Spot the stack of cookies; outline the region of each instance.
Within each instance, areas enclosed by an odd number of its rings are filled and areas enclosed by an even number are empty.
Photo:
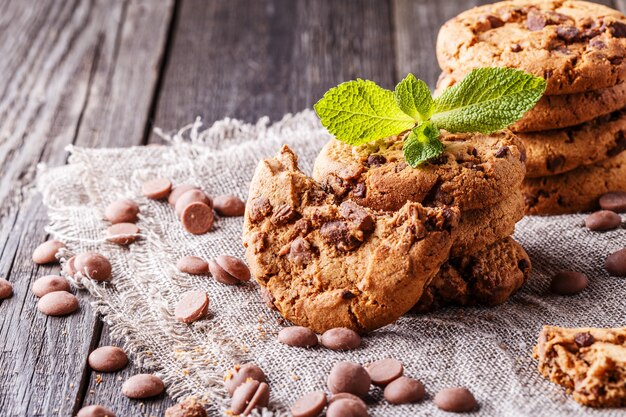
[[[617,11],[595,3],[565,0],[515,0],[492,4],[468,10],[446,23],[440,31],[437,44],[437,57],[443,71],[438,90],[454,84],[475,67],[509,67],[523,70],[547,80],[546,94],[535,107],[510,129],[525,143],[527,172],[522,186],[527,214],[561,214],[588,211],[595,208],[599,197],[608,192],[626,190],[626,30],[626,17]]]
[[[419,311],[427,311],[445,304],[467,305],[476,304],[493,305],[502,303],[526,281],[530,273],[530,262],[523,248],[510,237],[516,224],[525,214],[521,185],[525,174],[523,146],[518,138],[507,130],[490,135],[476,134],[451,134],[443,131],[441,139],[446,149],[441,156],[416,168],[410,167],[404,160],[401,137],[393,137],[365,145],[354,147],[333,138],[323,149],[315,162],[313,178],[340,203],[349,201],[379,212],[397,212],[409,201],[418,202],[427,207],[459,208],[461,212],[459,229],[447,260],[425,290],[415,309]]]

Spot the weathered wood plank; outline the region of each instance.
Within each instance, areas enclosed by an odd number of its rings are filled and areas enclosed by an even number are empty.
[[[85,405],[94,404],[103,404],[122,415],[135,416],[163,416],[166,409],[175,403],[172,399],[165,394],[160,395],[159,397],[141,401],[133,400],[127,398],[121,394],[121,386],[124,380],[140,372],[137,365],[133,363],[133,358],[131,357],[129,366],[123,370],[111,374],[91,372],[88,388],[86,390],[84,402]],[[98,346],[122,346],[119,340],[110,339],[108,329],[108,325],[105,324],[103,330]]]
[[[200,0],[185,0],[182,5],[178,24],[154,123],[167,130],[173,130],[201,115],[209,123],[227,116],[252,121],[265,114],[277,120],[286,112],[296,112],[313,105],[329,87],[359,76],[373,79],[386,86],[392,86],[394,59],[391,39],[390,12],[387,2],[367,1],[316,2],[281,0],[250,2],[241,0],[208,3]]]
[[[443,0],[439,1],[425,0],[391,0],[392,4],[397,67],[396,77],[400,79],[410,72],[427,82],[433,89],[435,85],[440,72],[434,51],[438,32],[441,25],[463,11],[482,4],[494,3],[490,0]],[[596,2],[614,7],[613,0],[596,0]],[[626,0],[617,0],[622,6],[626,5]]]
[[[0,42],[0,71],[4,76],[0,78],[0,195],[3,206],[3,215],[0,220],[0,273],[14,284],[15,296],[0,303],[0,409],[2,415],[72,415],[81,403],[87,381],[85,362],[89,347],[97,342],[100,327],[85,297],[81,298],[81,311],[67,318],[48,318],[36,312],[36,300],[29,290],[31,283],[40,276],[59,271],[54,267],[36,267],[29,259],[34,246],[44,240],[45,212],[38,197],[16,204],[13,198],[19,199],[23,193],[20,186],[33,178],[33,168],[39,162],[61,165],[67,156],[63,149],[69,143],[102,146],[141,143],[150,111],[159,66],[173,2],[83,0],[60,2],[50,1],[7,2],[0,17],[0,36],[12,42]]]

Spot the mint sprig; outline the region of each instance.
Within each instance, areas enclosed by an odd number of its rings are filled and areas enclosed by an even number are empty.
[[[437,99],[433,99],[427,84],[410,74],[398,84],[393,92],[380,87],[373,82],[360,79],[343,83],[331,89],[313,106],[323,125],[339,140],[354,146],[411,131],[404,137],[403,152],[407,163],[415,167],[442,154],[445,148],[439,139],[441,128],[453,133],[462,132],[477,132],[489,134],[507,127],[519,120],[542,96],[546,87],[545,80],[519,70],[506,68],[480,68],[473,71],[458,84],[445,90]]]

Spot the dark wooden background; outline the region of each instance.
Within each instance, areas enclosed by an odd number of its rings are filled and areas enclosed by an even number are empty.
[[[439,72],[433,50],[439,25],[459,12],[485,1],[455,0],[327,0],[323,1],[281,0],[0,0],[0,275],[13,283],[15,296],[0,303],[0,416],[71,416],[84,405],[99,403],[111,408],[120,416],[162,416],[173,401],[165,396],[145,402],[131,401],[120,395],[121,380],[141,370],[132,365],[118,374],[102,375],[102,383],[96,383],[96,374],[86,366],[86,357],[93,348],[112,343],[107,326],[94,315],[83,293],[80,312],[62,319],[39,315],[30,287],[36,278],[59,271],[57,267],[40,267],[29,261],[33,249],[45,239],[46,214],[39,197],[28,187],[40,162],[58,166],[66,162],[65,146],[116,147],[160,142],[151,131],[155,125],[171,131],[201,115],[207,124],[226,116],[252,121],[265,114],[276,120],[284,114],[310,107],[330,86],[360,76],[390,88],[410,71],[433,85]],[[626,0],[602,1],[626,11]]]

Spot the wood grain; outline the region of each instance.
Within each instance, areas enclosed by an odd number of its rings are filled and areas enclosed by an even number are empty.
[[[81,311],[67,318],[46,317],[37,312],[35,298],[28,288],[40,276],[59,271],[54,267],[36,267],[29,258],[34,247],[45,239],[46,216],[39,197],[32,197],[22,186],[32,180],[35,166],[39,161],[55,165],[64,163],[67,155],[63,148],[70,143],[101,146],[141,144],[152,101],[170,15],[172,2],[81,0],[67,2],[49,1],[11,2],[4,5],[0,21],[1,32],[12,41],[1,43],[0,82],[0,193],[3,213],[0,222],[0,272],[14,284],[15,296],[0,303],[0,414],[10,416],[73,415],[80,406],[89,375],[85,366],[87,353],[100,335],[98,323],[85,296],[81,297]]]
[[[201,0],[185,0],[182,5],[162,90],[158,103],[155,124],[166,130],[172,130],[191,121],[198,115],[209,123],[227,116],[253,121],[266,114],[275,121],[286,112],[296,112],[309,107],[320,98],[327,89],[341,82],[358,77],[374,79],[386,86],[392,86],[394,61],[388,3],[379,1],[359,1],[321,2],[278,0],[252,2],[241,0],[208,3]],[[159,140],[152,136],[151,141]]]

